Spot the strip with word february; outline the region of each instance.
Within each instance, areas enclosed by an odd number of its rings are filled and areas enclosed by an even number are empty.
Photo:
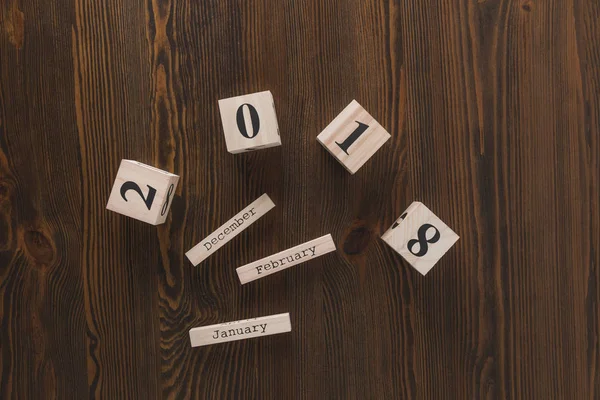
[[[195,267],[215,252],[234,237],[243,231],[276,206],[266,193],[249,205],[195,246],[186,253],[186,256]]]
[[[241,284],[245,284],[283,270],[333,251],[337,249],[330,234],[326,235],[294,247],[237,268],[237,271]]]
[[[194,347],[239,340],[247,339],[256,337],[272,335],[291,331],[291,325],[289,313],[282,313],[268,316],[200,327],[194,328],[189,331],[191,346]]]

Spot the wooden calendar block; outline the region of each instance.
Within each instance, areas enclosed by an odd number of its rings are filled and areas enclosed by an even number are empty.
[[[218,101],[224,132],[227,150],[233,154],[270,147],[280,146],[281,142],[273,97],[270,91],[265,91],[246,95],[224,99]]]
[[[131,160],[122,160],[107,204],[106,208],[112,211],[155,225],[164,223],[169,212],[179,179],[177,175]]]
[[[382,237],[385,242],[397,252],[418,271],[423,275],[427,274],[437,262],[454,244],[460,237],[424,205],[419,202],[413,202],[408,208]]]
[[[354,99],[316,138],[352,175],[392,136]]]
[[[185,254],[195,267],[236,236],[246,229],[273,208],[276,206],[266,193],[249,205],[199,243]]]
[[[236,270],[238,274],[241,284],[244,284],[267,276],[328,253],[334,251],[336,247],[330,234],[329,234],[262,259],[240,267]]]
[[[289,313],[283,313],[274,315],[219,324],[195,328],[189,331],[191,346],[194,347],[246,339],[262,336],[272,335],[291,331],[291,325]]]

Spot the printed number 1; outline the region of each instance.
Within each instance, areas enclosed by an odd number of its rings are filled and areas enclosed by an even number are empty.
[[[369,126],[359,121],[355,121],[359,126],[341,143],[335,142],[345,153],[349,155],[348,150],[351,145],[369,128]]]
[[[148,185],[147,186],[149,190],[148,193],[147,198],[144,198],[144,195],[140,187],[136,183],[131,181],[126,181],[122,186],[120,190],[120,194],[125,201],[128,201],[125,195],[127,191],[132,190],[138,193],[145,203],[149,211],[150,210],[156,193],[156,189]]]

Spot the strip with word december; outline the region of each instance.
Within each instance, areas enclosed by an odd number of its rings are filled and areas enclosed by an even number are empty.
[[[276,206],[266,193],[264,194],[249,205],[195,246],[186,253],[186,256],[195,267],[215,252],[234,237],[243,231]]]
[[[291,331],[291,325],[289,313],[273,315],[250,319],[236,321],[194,328],[189,331],[191,346],[194,347],[239,340],[247,339],[256,337],[272,335]]]
[[[270,256],[240,267],[236,270],[242,285],[252,281],[272,274],[283,270],[333,251],[336,249],[335,244],[330,234],[326,235]]]

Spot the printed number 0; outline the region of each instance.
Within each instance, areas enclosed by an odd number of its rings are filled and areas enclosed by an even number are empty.
[[[236,116],[236,120],[238,128],[241,134],[246,138],[251,139],[257,136],[259,132],[260,126],[260,122],[258,113],[256,109],[251,104],[245,103],[240,106],[237,111]],[[245,105],[246,107],[247,105],[250,116],[252,127],[253,132],[251,132],[252,136],[249,135],[247,131],[246,126],[243,110]]]
[[[136,183],[131,181],[126,181],[122,186],[120,190],[120,194],[125,201],[128,201],[125,195],[127,191],[132,190],[138,193],[145,203],[149,211],[150,210],[156,193],[156,189],[148,185],[147,186],[149,190],[147,198],[144,198],[144,195],[140,187]]]
[[[417,233],[417,239],[412,239],[408,242],[407,247],[410,252],[417,257],[421,257],[425,255],[428,251],[428,243],[435,243],[439,241],[440,237],[440,233],[438,229],[434,226],[430,224],[423,224],[419,229]],[[428,240],[426,234],[429,228],[434,228],[435,232],[434,236]],[[413,250],[414,245],[418,243],[419,245],[419,251],[415,253]]]
[[[170,196],[171,196],[175,185],[171,184],[166,197],[166,200],[161,210],[161,216],[163,216],[167,210],[168,209],[168,205],[170,200]]]

